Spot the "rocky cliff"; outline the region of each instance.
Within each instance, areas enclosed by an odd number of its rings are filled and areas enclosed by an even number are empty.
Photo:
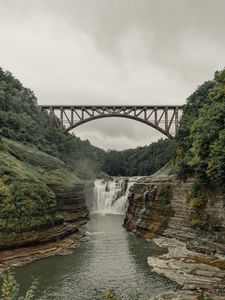
[[[208,228],[211,230],[201,230],[192,223],[192,217],[193,207],[189,205],[188,200],[189,193],[194,181],[191,177],[184,182],[177,178],[172,166],[168,165],[152,176],[140,178],[131,188],[128,200],[128,207],[124,223],[124,226],[130,231],[134,232],[138,235],[145,238],[152,238],[158,234],[171,238],[175,237],[180,240],[191,241],[197,237],[199,240],[204,239],[208,239],[209,243],[215,243],[215,247],[223,249],[225,226],[225,199],[223,194],[218,191],[216,192],[209,188],[206,191],[207,203],[204,208],[199,209],[199,215],[207,215]]]
[[[64,221],[64,223],[68,223],[73,224],[78,226],[83,224],[87,222],[89,212],[88,211],[85,200],[85,185],[82,183],[78,184],[78,183],[73,186],[67,187],[68,186],[52,185],[48,185],[52,191],[53,191],[56,196],[57,208],[57,212],[63,217]]]
[[[207,215],[208,230],[202,230],[193,225],[192,220],[193,209],[189,204],[187,200],[194,180],[190,178],[184,182],[178,179],[172,167],[168,165],[152,176],[142,178],[131,188],[128,200],[128,207],[124,223],[125,227],[139,236],[148,239],[154,239],[158,245],[168,249],[168,253],[158,257],[150,257],[148,261],[153,271],[165,276],[181,285],[187,291],[200,289],[206,291],[213,290],[213,292],[224,293],[225,289],[225,247],[224,238],[225,228],[224,224],[225,218],[225,202],[223,194],[213,192],[211,188],[206,190],[207,204],[203,208],[199,209],[198,213],[203,216]]]
[[[0,237],[0,250],[56,241],[65,237],[75,232],[79,232],[79,226],[87,220],[88,212],[85,204],[84,185],[66,166],[62,161],[33,148],[2,138],[0,141]]]

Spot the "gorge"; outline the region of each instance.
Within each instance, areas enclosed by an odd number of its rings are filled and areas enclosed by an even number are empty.
[[[36,253],[28,250],[22,257],[17,256],[16,250],[5,252],[0,258],[5,257],[5,265],[24,266],[16,270],[16,275],[24,290],[30,285],[30,274],[41,279],[40,283],[43,288],[36,299],[94,299],[100,291],[113,290],[117,296],[121,296],[125,299],[149,299],[161,294],[163,299],[183,299],[181,297],[187,297],[194,300],[200,289],[207,294],[213,294],[215,299],[223,299],[224,287],[224,266],[225,258],[223,245],[215,243],[211,252],[212,244],[207,244],[207,239],[199,238],[187,224],[187,213],[183,204],[190,181],[181,188],[172,167],[168,165],[151,177],[134,177],[128,178],[120,177],[97,179],[92,186],[93,192],[90,196],[86,198],[90,213],[89,220],[85,226],[86,234],[86,240],[75,252],[71,251],[74,246],[61,244],[61,251],[56,252],[56,244],[51,251],[52,245],[47,243],[44,250],[48,249],[48,256],[43,249],[39,249],[40,257],[35,257]],[[60,208],[67,218],[67,222],[76,222],[81,209],[75,212],[72,202],[68,207],[69,197],[65,197],[65,191],[61,189],[59,195],[68,200],[60,203]],[[170,184],[172,192],[169,200],[160,201],[158,193],[167,190]],[[72,194],[72,199],[83,199],[84,186],[78,194]],[[218,201],[217,206],[213,209],[212,213],[220,213],[220,205]],[[30,263],[31,261],[45,257],[46,259]],[[126,229],[136,234],[126,233]],[[144,237],[144,241],[134,236]],[[171,206],[173,213],[167,208]],[[120,225],[124,224],[125,229]],[[152,268],[151,272],[148,264]]]
[[[156,274],[150,272],[147,263],[147,256],[152,255],[161,254],[164,252],[153,243],[140,240],[132,234],[130,234],[121,226],[123,222],[129,186],[134,183],[134,179],[119,178],[115,178],[110,180],[96,180],[93,192],[94,199],[89,199],[93,202],[93,212],[90,216],[90,220],[85,227],[87,237],[87,241],[80,246],[75,252],[68,256],[57,256],[35,262],[26,266],[16,269],[16,278],[19,278],[24,290],[28,287],[31,281],[30,274],[41,279],[39,284],[43,287],[38,295],[38,299],[81,299],[95,299],[98,292],[106,290],[113,289],[117,295],[121,296],[125,299],[146,299],[159,293],[175,289],[176,285]]]
[[[58,128],[50,122],[49,115],[39,111],[35,96],[9,73],[0,70],[1,85],[0,140],[0,272],[19,266],[15,272],[24,289],[30,284],[30,275],[40,276],[40,283],[43,288],[37,296],[41,299],[92,299],[103,290],[114,290],[117,296],[126,299],[183,299],[194,299],[208,295],[214,299],[223,299],[225,274],[225,248],[224,153],[225,71],[216,72],[213,80],[202,85],[188,98],[175,140],[160,140],[148,146],[120,151],[113,150],[105,151]]]

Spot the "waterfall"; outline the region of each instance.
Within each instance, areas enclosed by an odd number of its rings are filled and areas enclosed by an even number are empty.
[[[113,180],[109,180],[99,179],[95,180],[94,190],[94,194],[93,213],[110,214],[123,214],[126,212],[127,202],[130,187],[134,183],[127,178],[113,178]]]

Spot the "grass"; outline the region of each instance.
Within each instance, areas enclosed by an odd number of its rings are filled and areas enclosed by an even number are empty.
[[[77,177],[75,173],[71,172],[65,164],[60,160],[54,157],[42,152],[37,149],[32,147],[26,146],[17,142],[2,138],[0,144],[1,142],[0,151],[0,160],[1,164],[0,173],[3,165],[4,169],[8,168],[9,172],[13,172],[19,179],[24,180],[28,180],[30,179],[39,181],[40,180],[48,184],[54,183],[57,184],[61,184],[69,186],[77,183],[81,183],[81,180]]]

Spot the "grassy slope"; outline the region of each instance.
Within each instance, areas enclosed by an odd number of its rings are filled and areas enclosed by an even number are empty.
[[[65,185],[70,185],[76,183],[81,183],[81,181],[75,174],[70,171],[64,162],[33,147],[30,147],[8,139],[2,138],[2,142],[3,148],[0,155],[4,155],[8,158],[5,160],[11,162],[11,167],[16,169],[21,175],[27,177],[32,177],[44,181],[45,183],[49,183],[53,182]]]
[[[47,184],[57,184],[65,186],[70,186],[81,182],[66,166],[63,162],[56,158],[46,154],[38,150],[1,137],[0,144],[0,213],[1,217],[0,222],[0,249],[9,246],[21,240],[31,240],[36,238],[40,229],[53,226],[62,221],[61,217],[56,214],[56,203],[55,196],[51,190],[47,187]]]

